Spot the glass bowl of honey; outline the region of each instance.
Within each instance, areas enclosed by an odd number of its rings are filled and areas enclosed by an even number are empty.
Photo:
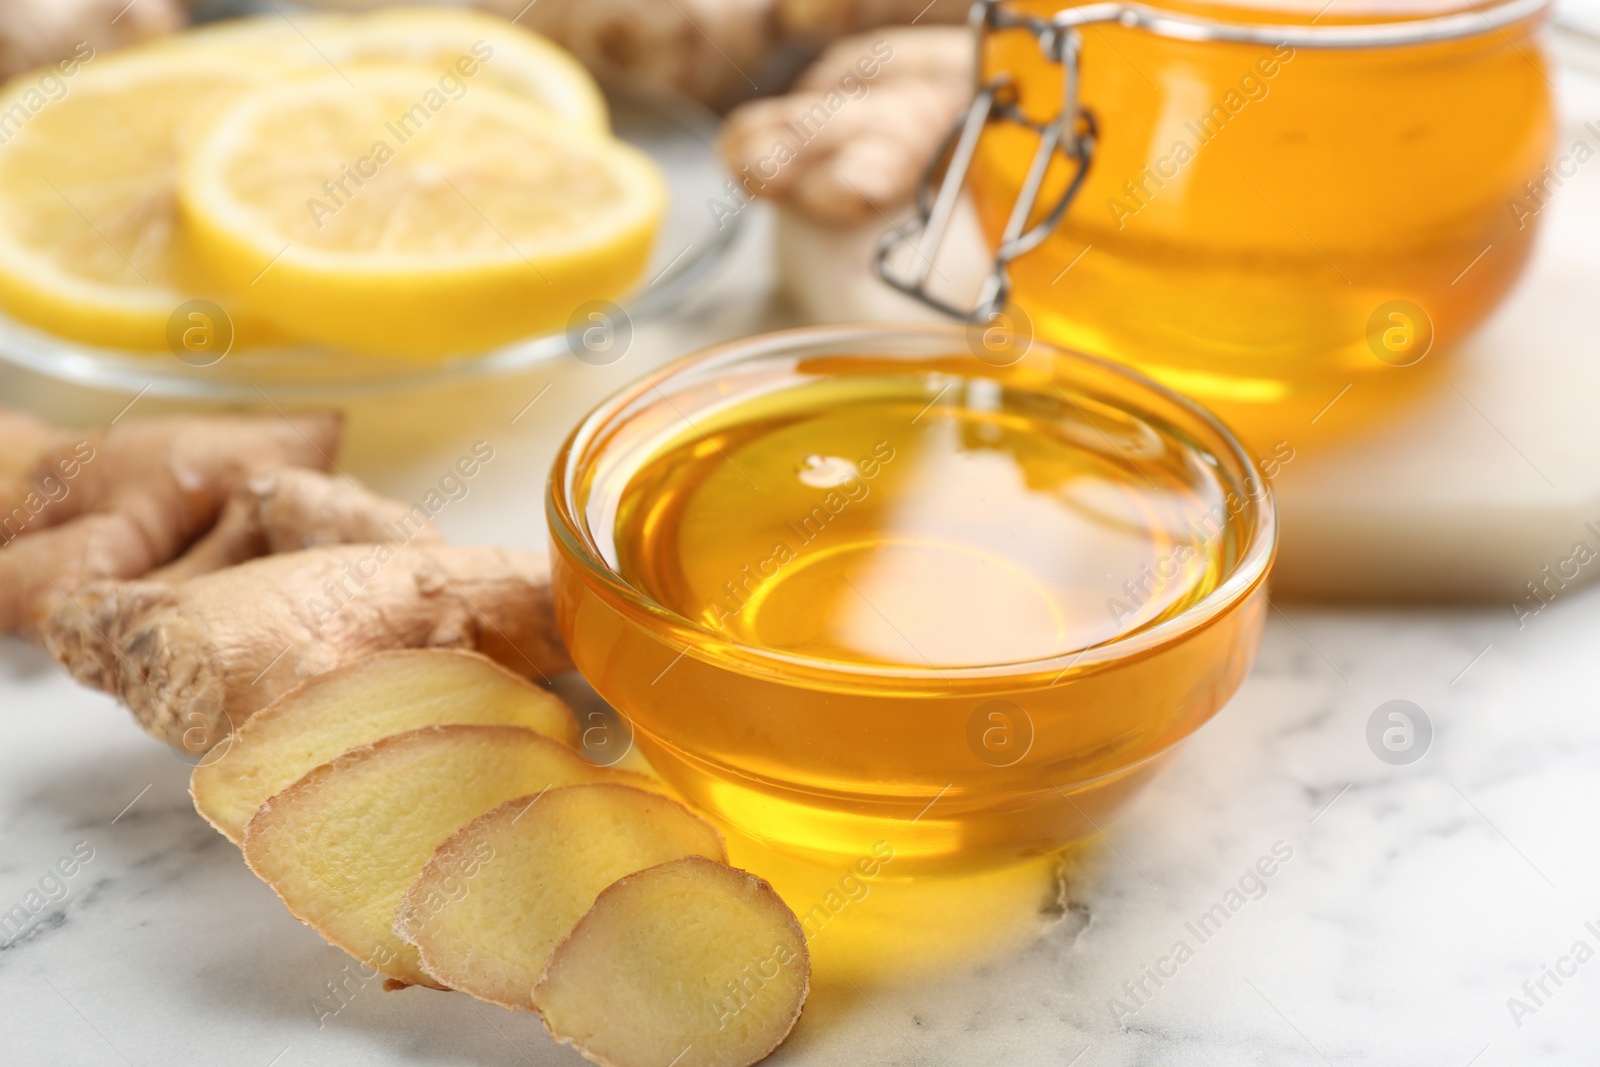
[[[680,360],[607,400],[577,426],[556,457],[547,499],[556,618],[579,671],[630,724],[638,748],[674,788],[737,832],[778,849],[847,863],[887,847],[906,868],[992,866],[1050,852],[1088,835],[1229,699],[1251,667],[1263,624],[1276,531],[1267,460],[1258,461],[1204,409],[1122,366],[1043,344],[984,345],[959,326],[927,325],[804,328],[742,340]]]
[[[1409,376],[1395,370],[1447,350],[1493,312],[1522,273],[1537,231],[1540,205],[1561,180],[1548,169],[1554,129],[1543,0],[1161,0],[1152,4],[1099,0],[979,0],[971,11],[979,50],[978,98],[928,179],[969,190],[998,262],[984,299],[994,309],[1007,300],[1041,337],[1131,364],[1213,408],[1250,443],[1299,437],[1337,395],[1365,405]],[[921,225],[945,218],[925,191]]]

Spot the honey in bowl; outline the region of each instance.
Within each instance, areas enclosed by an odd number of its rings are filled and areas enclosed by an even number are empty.
[[[1553,133],[1550,81],[1536,6],[1429,1],[1287,0],[1217,4],[1169,0],[1146,9],[1156,15],[1206,22],[1202,37],[1253,26],[1269,38],[1260,43],[1180,39],[1139,26],[1100,21],[1082,26],[1079,100],[1096,118],[1092,164],[1081,189],[1049,239],[1012,263],[1013,299],[1043,337],[1123,361],[1204,402],[1258,448],[1281,438],[1301,441],[1318,413],[1349,385],[1348,406],[1362,405],[1411,374],[1395,369],[1446,351],[1486,318],[1504,298],[1526,264],[1535,234]],[[1009,81],[1024,112],[1041,121],[1061,112],[1063,73],[1026,29],[991,29],[984,37],[983,78]],[[1039,139],[1016,122],[994,122],[985,131],[970,173],[975,201],[991,240],[1002,231]],[[999,0],[996,10],[1046,19],[1074,9],[1056,0]],[[1394,46],[1353,43],[1394,31],[1465,33],[1453,39]],[[1523,17],[1500,19],[1514,6]]]
[[[1012,366],[994,367],[968,352],[960,329],[894,327],[868,331],[802,331],[756,339],[686,360],[606,403],[579,427],[556,462],[550,505],[557,618],[580,671],[631,722],[637,743],[659,772],[691,800],[747,836],[803,853],[854,858],[885,842],[907,866],[992,864],[1052,850],[1086,833],[1154,769],[1157,759],[1218,709],[1247,672],[1259,636],[1274,524],[1263,478],[1223,429],[1186,402],[1114,366],[1038,345]]]

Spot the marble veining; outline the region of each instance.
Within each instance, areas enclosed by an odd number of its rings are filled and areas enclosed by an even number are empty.
[[[1600,593],[1584,593],[1555,608],[1536,633],[1519,633],[1501,612],[1332,612],[1289,605],[1269,626],[1259,668],[1235,701],[1200,732],[1105,834],[1062,862],[1022,944],[937,974],[817,990],[800,1027],[774,1064],[1441,1064],[1591,1063],[1600,1030],[1600,963],[1582,965],[1534,1004],[1524,991],[1583,940],[1600,950],[1600,882],[1594,813],[1600,812],[1593,643],[1600,638]],[[576,1064],[532,1019],[428,990],[384,994],[373,984],[327,1000],[347,961],[296,922],[187,805],[185,764],[136,731],[118,708],[41,666],[36,649],[0,643],[0,695],[16,734],[0,755],[0,825],[5,826],[0,904],[9,907],[79,840],[95,850],[61,899],[0,950],[9,1063]],[[1389,766],[1368,750],[1364,722],[1377,705],[1400,694],[1427,710],[1435,729],[1431,750],[1411,766]],[[1237,890],[1242,903],[1217,926],[1196,923]],[[1249,875],[1274,848],[1291,853],[1266,877]],[[1494,648],[1459,679],[1467,660],[1489,642]]]

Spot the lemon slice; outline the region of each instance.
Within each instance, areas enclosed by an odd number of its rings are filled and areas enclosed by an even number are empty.
[[[179,64],[157,53],[133,52],[95,58],[64,78],[37,72],[16,76],[0,93],[0,304],[15,318],[62,336],[100,345],[141,349],[165,349],[169,317],[192,295],[183,281],[188,272],[175,238],[175,177],[178,155],[202,118],[282,70],[271,56],[246,65],[228,57],[196,53]]]
[[[609,131],[608,107],[595,80],[575,57],[544,37],[498,17],[467,10],[430,7],[390,8],[330,25],[326,32],[313,32],[309,36],[334,64],[395,61],[420,66],[472,86],[485,85],[533,100],[560,116],[595,131]]]
[[[571,54],[541,35],[498,17],[467,10],[429,7],[399,7],[362,15],[285,12],[222,21],[167,39],[166,48],[225,48],[241,53],[272,49],[282,59],[316,73],[345,73],[349,67],[376,63],[412,65],[425,68],[447,83],[440,90],[449,95],[458,83],[474,86],[486,85],[533,101],[576,124],[598,131],[609,130],[608,107],[594,78]]]
[[[650,158],[627,146],[576,126],[489,86],[469,84],[455,97],[441,94],[432,73],[422,68],[370,67],[292,81],[251,93],[223,112],[187,159],[180,180],[180,205],[193,247],[222,283],[290,334],[351,350],[429,358],[479,351],[522,337],[563,327],[579,304],[621,293],[642,271],[665,204],[665,184]]]

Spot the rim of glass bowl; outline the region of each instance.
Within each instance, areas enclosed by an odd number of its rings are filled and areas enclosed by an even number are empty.
[[[645,394],[675,379],[702,377],[721,368],[777,356],[908,354],[958,354],[966,350],[966,331],[961,325],[936,323],[813,326],[765,333],[728,342],[685,356],[628,385],[590,411],[569,434],[556,455],[547,484],[546,507],[549,530],[587,582],[626,615],[691,651],[709,652],[745,671],[805,680],[812,686],[858,689],[880,680],[904,691],[908,683],[926,682],[942,691],[1003,679],[1017,682],[1041,677],[1053,684],[1069,674],[1081,674],[1181,640],[1229,613],[1266,580],[1276,550],[1277,520],[1269,482],[1257,473],[1253,456],[1225,424],[1199,404],[1121,364],[1036,340],[1027,355],[1041,354],[1126,380],[1136,394],[1176,408],[1191,424],[1171,419],[1173,428],[1191,433],[1196,449],[1222,463],[1233,463],[1239,477],[1255,477],[1263,492],[1243,494],[1252,537],[1229,574],[1214,590],[1172,617],[1089,647],[1040,659],[949,667],[860,664],[815,658],[736,641],[665,606],[636,587],[605,560],[578,509],[579,483],[590,466],[596,441]],[[1155,414],[1159,405],[1125,407],[1136,414]]]

